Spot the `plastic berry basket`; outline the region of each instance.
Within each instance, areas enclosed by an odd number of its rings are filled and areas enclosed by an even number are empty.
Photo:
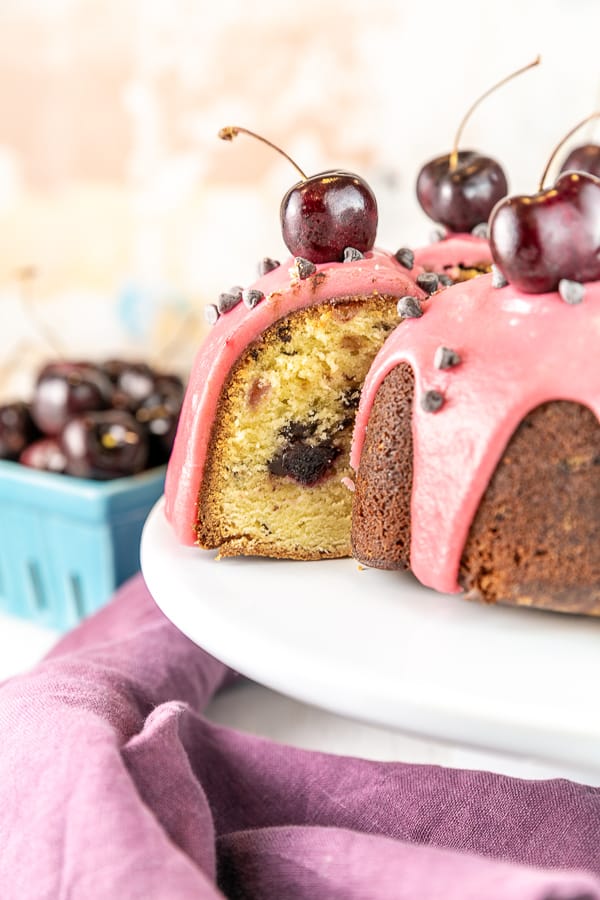
[[[164,489],[165,466],[130,477],[101,482],[44,472],[6,461],[0,461],[0,610],[64,632],[106,603],[117,586],[139,570],[139,546],[144,521]]]

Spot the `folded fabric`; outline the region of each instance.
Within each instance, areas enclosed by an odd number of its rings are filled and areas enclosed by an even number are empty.
[[[109,606],[63,639],[34,671],[6,682],[0,689],[0,896],[5,900],[51,900],[233,898],[336,900],[459,900],[600,900],[600,791],[564,780],[526,781],[483,772],[371,761],[300,750],[210,723],[201,713],[213,695],[229,681],[231,673],[178,632],[155,606],[140,576],[127,584]]]

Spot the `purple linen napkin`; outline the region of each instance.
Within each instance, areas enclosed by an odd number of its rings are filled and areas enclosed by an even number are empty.
[[[0,896],[5,900],[47,900],[249,898],[260,900],[471,900],[600,900],[600,790],[563,780],[527,781],[485,773],[397,763],[381,763],[300,750],[209,723],[201,714],[213,694],[229,680],[231,673],[178,632],[154,605],[140,576],[128,583],[109,606],[63,639],[38,667],[0,687]]]

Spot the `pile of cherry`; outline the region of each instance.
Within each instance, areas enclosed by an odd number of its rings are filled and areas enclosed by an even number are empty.
[[[0,406],[0,459],[14,460],[32,468],[86,478],[102,480],[132,475],[166,463],[172,447],[184,393],[183,381],[176,374],[159,372],[145,363],[113,359],[102,363],[57,361],[45,365],[38,374],[31,403],[17,401]]]

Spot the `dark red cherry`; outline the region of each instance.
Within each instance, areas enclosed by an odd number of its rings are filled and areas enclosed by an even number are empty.
[[[169,376],[159,376],[157,386],[154,392],[141,403],[135,414],[136,420],[147,429],[149,443],[149,458],[148,463],[150,467],[164,464],[169,458],[175,437],[183,398],[183,389],[174,382],[168,380]]]
[[[41,370],[36,383],[31,408],[32,418],[40,430],[48,436],[57,436],[69,419],[76,415],[89,410],[101,410],[107,408],[110,404],[113,388],[108,376],[93,364],[66,362],[56,362],[46,366]]]
[[[584,144],[573,149],[566,158],[561,167],[561,172],[572,171],[586,172],[600,178],[600,145],[594,144]]]
[[[283,239],[291,254],[306,259],[315,264],[330,262],[343,261],[345,248],[351,247],[363,254],[373,249],[377,232],[378,214],[376,199],[369,185],[360,176],[341,170],[327,171],[308,177],[288,155],[278,147],[258,134],[237,126],[228,126],[218,133],[223,140],[231,140],[239,133],[247,134],[266,144],[286,158],[298,171],[302,180],[291,187],[286,193],[281,203],[280,214]]]
[[[35,441],[26,447],[21,454],[19,458],[20,463],[31,468],[60,474],[65,472],[67,461],[59,442],[56,438],[44,438]]]
[[[145,468],[148,457],[148,443],[145,429],[127,412],[120,410],[108,410],[99,412],[90,412],[70,420],[64,428],[60,437],[60,445],[66,457],[66,470],[68,474],[80,477],[103,480],[136,474]]]
[[[159,390],[164,387],[172,389],[176,393],[182,398],[185,390],[184,382],[180,376],[174,373],[163,373],[159,372],[156,376],[155,383],[155,387]]]
[[[459,125],[451,152],[434,158],[422,167],[417,178],[416,189],[417,197],[422,207],[429,217],[446,227],[450,232],[469,232],[478,225],[486,222],[494,206],[508,191],[507,181],[501,165],[490,157],[471,150],[458,150],[464,127],[473,112],[481,102],[505,83],[540,63],[539,57],[531,63],[508,75],[485,92],[472,104]]]
[[[39,434],[31,417],[28,404],[18,401],[0,405],[0,459],[17,460],[27,445]]]
[[[115,389],[114,405],[120,407],[135,411],[143,400],[152,394],[155,389],[156,374],[150,366],[143,362],[131,362],[124,365],[116,378]]]
[[[566,134],[552,152],[541,177],[537,193],[506,198],[498,203],[491,216],[489,224],[490,251],[496,265],[505,278],[519,289],[531,293],[541,293],[556,290],[561,280],[583,282],[600,279],[600,180],[589,174],[578,172],[563,172],[552,188],[544,189],[545,181],[558,151],[575,132],[592,119],[600,117],[599,111],[582,120]]]
[[[554,186],[531,195],[515,196],[503,199],[493,211],[489,224],[491,253],[495,263],[510,283],[527,293],[541,293],[555,290],[562,278],[582,282],[600,279],[600,180],[583,173],[567,172],[560,176]]]
[[[116,357],[103,361],[100,365],[101,368],[114,384],[116,384],[120,374],[125,369],[131,364],[130,361]]]
[[[417,181],[417,196],[422,207],[429,217],[454,232],[469,232],[477,225],[487,220],[495,204],[507,194],[508,186],[503,169],[495,160],[470,150],[458,151],[455,169],[451,168],[451,154],[446,154],[430,161],[420,171]]]
[[[360,177],[349,172],[333,171],[318,174],[298,183],[288,190],[281,203],[280,214],[283,238],[292,255],[305,258],[316,264],[334,261],[343,261],[345,248],[352,247],[364,254],[373,248],[377,232],[378,216],[376,199],[368,184]]]

